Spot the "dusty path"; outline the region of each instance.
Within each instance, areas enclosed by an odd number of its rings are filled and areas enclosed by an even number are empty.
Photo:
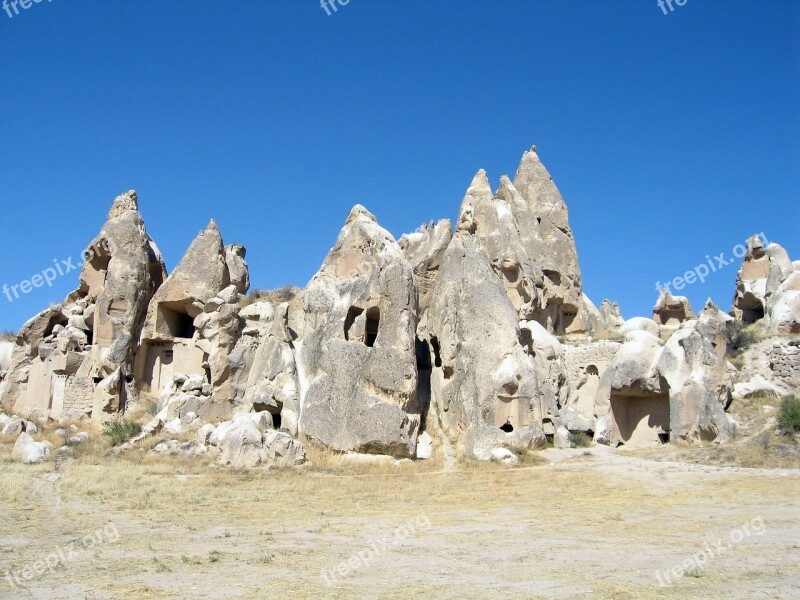
[[[588,455],[581,451],[544,452],[551,465],[513,469],[490,467],[469,470],[352,478],[310,473],[272,473],[257,477],[188,466],[110,463],[66,465],[61,475],[10,465],[0,476],[0,578],[13,571],[21,581],[25,568],[61,550],[65,560],[16,588],[0,579],[0,598],[367,598],[698,598],[709,599],[800,598],[800,473],[655,462],[594,449]],[[695,554],[703,565],[684,576],[668,575]],[[88,549],[82,540],[105,530]]]

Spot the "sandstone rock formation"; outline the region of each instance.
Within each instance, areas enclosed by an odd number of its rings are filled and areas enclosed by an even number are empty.
[[[791,260],[787,252],[779,244],[772,243],[764,247],[764,234],[757,234],[746,240],[747,250],[738,274],[731,315],[737,320],[749,325],[768,316],[767,323],[773,333],[782,332],[796,332],[800,330],[796,325],[798,316],[797,292],[800,287],[800,276],[795,276],[796,266]]]
[[[653,309],[653,320],[660,325],[678,326],[687,320],[695,318],[695,314],[687,298],[683,296],[672,296],[665,287],[663,288]]]
[[[598,421],[594,439],[599,442],[614,445],[621,443],[630,444],[662,443],[679,438],[686,440],[728,440],[735,434],[735,424],[725,412],[730,402],[732,385],[725,360],[719,356],[711,340],[703,335],[696,320],[686,322],[664,343],[641,320],[623,326],[625,342],[600,380],[595,402]]]
[[[116,198],[100,233],[91,243],[76,292],[25,322],[13,342],[0,342],[0,399],[19,415],[0,415],[0,434],[18,437],[18,458],[30,462],[46,457],[50,449],[31,439],[36,419],[91,416],[98,420],[119,416],[138,401],[157,401],[157,413],[133,444],[158,431],[192,440],[166,439],[153,452],[211,458],[230,467],[297,465],[305,462],[305,441],[337,451],[429,459],[440,451],[447,461],[456,454],[514,465],[520,453],[549,444],[567,448],[580,431],[609,446],[665,443],[675,439],[725,442],[735,434],[735,425],[725,412],[735,388],[739,398],[764,390],[787,396],[800,382],[800,262],[792,263],[784,248],[752,237],[739,273],[731,318],[709,301],[698,316],[685,298],[662,291],[650,317],[623,319],[619,306],[605,299],[598,309],[584,291],[567,206],[534,148],[524,154],[513,181],[504,175],[494,193],[485,170],[474,175],[461,204],[454,232],[450,220],[433,221],[396,241],[363,206],[355,205],[321,267],[303,290],[289,288],[246,296],[251,283],[244,246],[225,244],[214,220],[199,234],[169,277],[157,247],[146,233],[134,191]],[[737,359],[738,371],[726,359],[730,319],[757,324],[763,339]]]
[[[304,292],[305,318],[298,369],[300,373],[300,433],[336,450],[393,454],[400,456],[414,456],[422,409],[418,403],[415,335],[417,324],[417,285],[412,268],[392,235],[378,225],[374,216],[358,204],[351,212],[334,246]]]
[[[139,211],[136,193],[132,191],[115,199],[104,226],[85,253],[79,288],[60,305],[50,307],[26,323],[19,332],[3,397],[13,401],[15,411],[32,414],[78,416],[92,412],[115,412],[124,408],[129,399],[136,399],[136,391],[133,381],[133,359],[148,302],[165,277],[165,268],[157,248],[147,234]]]
[[[523,347],[518,314],[478,240],[467,228],[457,232],[444,255],[439,275],[428,312],[426,338],[432,352],[434,365],[431,381],[432,402],[445,433],[460,444],[467,455],[486,460],[491,459],[496,448],[526,448],[544,444],[544,434],[542,428],[542,401],[533,361]]]
[[[212,220],[207,227],[192,243],[182,259],[153,297],[148,309],[146,324],[142,332],[136,363],[136,380],[142,391],[152,397],[158,397],[165,386],[170,384],[174,375],[196,375],[211,385],[214,397],[197,412],[203,418],[223,418],[230,415],[236,398],[236,392],[230,385],[231,364],[228,359],[242,333],[239,312],[240,289],[247,289],[249,282],[243,249],[239,246],[225,247],[217,224]],[[231,266],[236,272],[232,283]]]

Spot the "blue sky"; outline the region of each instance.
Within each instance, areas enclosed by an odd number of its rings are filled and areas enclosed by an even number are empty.
[[[689,0],[666,16],[654,0],[577,1],[561,0],[353,0],[328,17],[317,0],[201,1],[45,0],[11,18],[0,11],[0,82],[3,91],[0,124],[0,200],[4,225],[0,284],[15,285],[61,260],[76,257],[97,232],[115,195],[136,188],[148,230],[173,268],[195,235],[214,216],[227,243],[245,244],[254,287],[303,286],[320,265],[354,203],[364,203],[396,237],[432,219],[454,216],[475,171],[485,167],[495,187],[501,174],[513,174],[523,151],[535,144],[569,205],[587,292],[597,304],[606,297],[619,301],[625,317],[649,313],[656,298],[655,282],[671,279],[740,242],[760,230],[800,260],[800,4],[794,0]],[[0,329],[17,329],[27,318],[76,287],[76,271],[11,302],[0,294]],[[739,261],[683,290],[698,309],[709,295],[728,310]]]

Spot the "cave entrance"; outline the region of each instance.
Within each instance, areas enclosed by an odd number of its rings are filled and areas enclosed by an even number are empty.
[[[612,393],[611,400],[612,413],[619,435],[620,441],[627,445],[635,446],[653,443],[664,443],[669,441],[670,425],[670,403],[668,393],[642,395]]]
[[[183,307],[176,303],[171,305],[163,304],[159,305],[158,312],[158,320],[161,326],[160,331],[168,334],[174,338],[185,339],[192,339],[195,333],[194,320],[186,311]]]
[[[378,335],[380,319],[380,310],[376,306],[367,310],[366,314],[365,337],[365,342],[368,347],[373,347],[376,341]]]

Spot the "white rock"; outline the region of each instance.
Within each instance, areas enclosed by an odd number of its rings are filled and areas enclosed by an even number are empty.
[[[426,460],[431,458],[433,454],[433,438],[426,432],[424,432],[418,436],[416,452],[416,457],[419,459]]]

